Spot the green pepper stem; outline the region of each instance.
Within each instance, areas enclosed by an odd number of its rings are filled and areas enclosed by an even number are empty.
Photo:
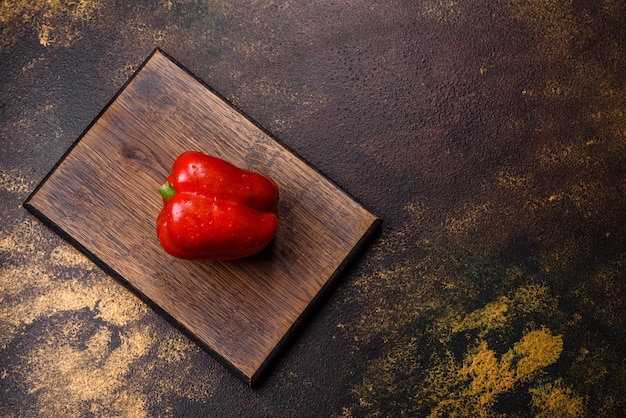
[[[158,190],[162,197],[166,200],[168,200],[172,198],[176,193],[176,191],[173,186],[169,181],[166,181]]]

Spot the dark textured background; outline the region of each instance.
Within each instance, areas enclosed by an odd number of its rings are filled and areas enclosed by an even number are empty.
[[[626,409],[626,309],[626,225],[626,4],[618,0],[391,1],[378,4],[368,1],[129,1],[4,1],[0,9],[0,416],[273,416],[295,417],[428,416],[620,416]],[[384,220],[383,230],[302,329],[256,391],[247,387],[124,288],[21,208],[22,202],[154,48],[163,49]]]

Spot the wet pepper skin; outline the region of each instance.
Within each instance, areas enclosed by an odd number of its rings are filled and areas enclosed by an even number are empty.
[[[157,233],[162,247],[174,257],[191,260],[200,259],[232,260],[247,257],[260,251],[268,245],[274,237],[278,228],[277,206],[279,197],[277,185],[272,179],[264,175],[237,167],[221,159],[200,152],[191,151],[181,154],[174,162],[171,173],[159,190],[163,198],[164,206],[157,217]]]

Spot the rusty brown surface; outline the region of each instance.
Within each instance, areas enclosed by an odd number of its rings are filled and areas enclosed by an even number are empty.
[[[625,322],[626,225],[626,4],[616,0],[592,2],[544,0],[373,2],[205,2],[166,0],[155,2],[4,2],[0,9],[0,416],[496,416],[618,416],[626,409]],[[162,48],[384,220],[383,232],[315,312],[257,390],[249,389],[127,290],[20,207],[23,201],[154,48]]]

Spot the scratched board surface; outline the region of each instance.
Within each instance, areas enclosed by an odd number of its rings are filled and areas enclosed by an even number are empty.
[[[324,291],[378,227],[381,221],[313,168],[288,150],[160,50],[155,50],[125,86],[82,135],[23,205],[84,252],[113,275],[125,282],[252,386],[307,309]],[[160,248],[155,231],[155,219],[162,205],[157,189],[167,175],[176,156],[187,150],[198,150],[224,159],[236,165],[264,173],[277,181],[281,195],[279,206],[280,226],[276,238],[266,250],[248,259],[227,262],[178,260],[169,256]]]

